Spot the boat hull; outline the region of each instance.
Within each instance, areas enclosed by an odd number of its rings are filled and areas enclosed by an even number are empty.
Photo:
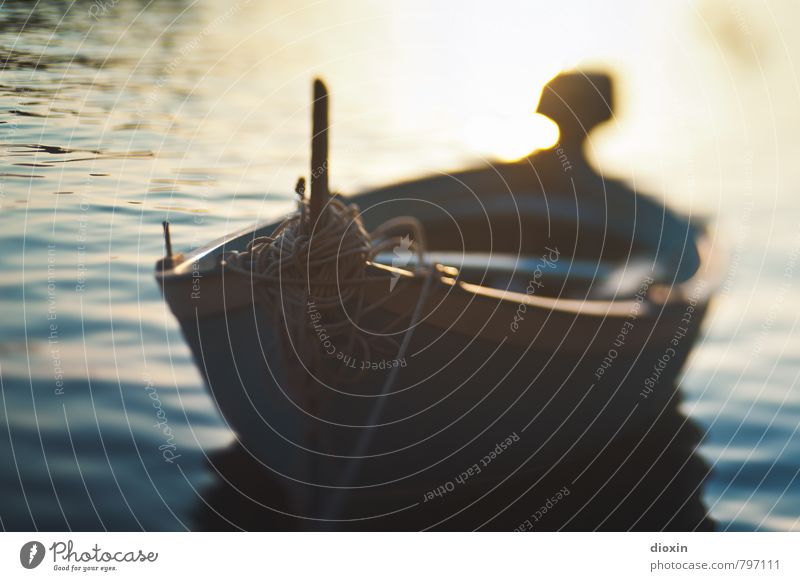
[[[176,316],[215,403],[244,451],[270,479],[270,509],[290,518],[301,529],[369,527],[386,515],[411,515],[421,506],[452,515],[498,484],[523,490],[566,462],[579,466],[617,448],[620,438],[637,443],[662,416],[676,416],[679,379],[722,273],[703,228],[617,183],[586,177],[566,187],[552,175],[543,191],[525,189],[531,168],[516,164],[497,172],[474,172],[404,184],[355,197],[368,228],[405,211],[421,221],[433,250],[453,250],[439,213],[453,219],[465,241],[486,238],[489,245],[453,249],[538,258],[560,248],[564,276],[539,288],[536,272],[513,273],[524,282],[517,288],[477,284],[445,269],[437,271],[423,301],[419,302],[426,276],[403,274],[393,291],[386,278],[379,289],[366,288],[369,303],[392,291],[392,297],[369,315],[371,329],[379,329],[399,319],[408,326],[418,302],[422,311],[405,350],[366,353],[341,345],[326,345],[317,333],[298,340],[260,299],[247,277],[226,270],[221,259],[227,251],[242,251],[251,239],[270,233],[274,225],[266,224],[237,232],[157,271],[165,298]],[[596,295],[603,261],[616,261],[624,272],[635,272],[633,289],[611,284],[611,294]],[[307,354],[320,351],[326,368],[364,372],[357,381],[338,382],[318,373]],[[418,528],[419,518],[396,516],[390,528]],[[643,275],[631,266],[643,255],[650,267]],[[588,279],[575,268],[574,256],[583,257]],[[483,505],[487,519],[498,506]],[[397,271],[372,265],[387,276]],[[402,323],[394,338],[403,340]]]
[[[294,356],[266,309],[257,303],[209,314],[179,317],[181,328],[220,412],[242,445],[272,476],[285,495],[277,508],[298,517],[304,528],[324,528],[327,519],[367,518],[427,502],[447,492],[453,479],[475,467],[471,485],[542,474],[577,448],[589,458],[621,434],[643,433],[654,420],[676,404],[674,386],[695,339],[707,304],[671,304],[645,316],[632,311],[626,316],[593,317],[546,314],[537,339],[526,346],[468,336],[424,323],[416,328],[403,361],[342,359],[341,366],[368,366],[359,382],[334,386],[311,376]],[[376,417],[377,395],[393,368],[396,375]],[[553,349],[553,337],[560,339],[562,348]],[[515,311],[502,314],[512,320]]]

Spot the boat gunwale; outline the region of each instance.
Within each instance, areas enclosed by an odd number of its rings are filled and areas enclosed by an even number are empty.
[[[693,224],[687,220],[687,224],[693,226],[697,232],[692,243],[696,247],[699,257],[699,263],[693,275],[685,281],[672,285],[655,281],[647,290],[643,306],[646,310],[639,314],[646,315],[650,309],[658,309],[669,304],[686,303],[692,299],[699,304],[707,303],[721,284],[724,272],[716,253],[712,253],[713,245],[706,226]],[[439,277],[442,283],[457,287],[464,292],[479,297],[576,315],[612,317],[627,317],[637,302],[635,298],[574,299],[558,297],[549,297],[506,290],[455,280],[451,277],[444,275]],[[162,268],[163,262],[156,268],[156,279],[162,287],[180,281],[191,280],[196,272],[194,265],[207,257],[222,253],[226,244],[243,237],[256,238],[259,232],[275,226],[279,223],[272,219],[238,229],[184,255],[182,261],[169,268]],[[393,273],[414,277],[414,273],[386,265],[374,263],[373,267]],[[224,274],[224,266],[219,262],[211,269],[201,271],[204,278],[217,273]]]

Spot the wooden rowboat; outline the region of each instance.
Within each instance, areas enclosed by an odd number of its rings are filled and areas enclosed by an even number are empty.
[[[358,206],[365,228],[371,231],[402,214],[420,223],[426,254],[417,256],[412,233],[392,252],[380,252],[365,266],[370,279],[360,286],[362,304],[373,306],[357,323],[372,345],[385,339],[391,348],[365,350],[337,343],[311,298],[307,299],[307,345],[297,345],[273,306],[267,308],[253,280],[232,267],[228,257],[275,230],[280,220],[242,229],[184,256],[169,256],[158,263],[155,274],[221,413],[245,449],[274,475],[277,490],[275,509],[296,516],[308,529],[343,520],[365,519],[418,505],[462,497],[472,484],[527,477],[545,469],[575,447],[592,451],[608,445],[615,433],[646,428],[676,395],[674,387],[721,275],[706,228],[620,182],[597,175],[581,155],[586,132],[611,116],[611,81],[606,75],[574,73],[557,77],[545,88],[538,110],[560,124],[561,144],[520,161],[406,182],[345,199]],[[343,368],[342,375],[318,373],[306,355],[317,353],[328,371]]]

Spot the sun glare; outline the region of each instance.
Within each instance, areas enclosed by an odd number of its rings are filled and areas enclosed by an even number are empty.
[[[519,118],[491,118],[485,117],[472,120],[465,126],[465,139],[469,145],[488,157],[496,157],[503,161],[515,161],[532,153],[537,150],[550,148],[558,142],[559,134],[558,126],[548,118],[538,114],[534,114]]]

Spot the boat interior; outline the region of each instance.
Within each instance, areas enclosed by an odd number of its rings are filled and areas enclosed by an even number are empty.
[[[355,198],[362,212],[362,218],[368,231],[399,215],[415,217],[422,224],[426,239],[425,262],[446,265],[460,281],[497,289],[553,297],[592,300],[628,299],[634,296],[647,278],[666,286],[683,283],[694,275],[700,264],[697,240],[701,230],[691,221],[675,214],[653,199],[633,192],[621,184],[606,182],[604,192],[575,195],[556,192],[484,194],[466,193],[454,187],[452,195],[443,194],[439,183],[428,188],[418,181],[412,192],[378,191]],[[275,223],[238,233],[204,255],[192,257],[192,262],[205,270],[216,269],[222,251],[243,250],[252,238],[271,234]],[[384,253],[375,258],[377,263],[413,270],[418,259],[416,254],[399,264],[395,254]]]
[[[453,179],[451,196],[444,195],[441,182],[429,187],[418,181],[407,191],[378,192],[358,198],[364,222],[369,230],[397,215],[396,210],[419,219],[426,236],[426,261],[458,269],[458,278],[466,282],[499,289],[555,297],[604,300],[633,297],[647,278],[667,286],[686,282],[701,264],[696,241],[700,231],[692,222],[673,213],[654,200],[635,193],[618,182],[604,182],[602,191],[564,194],[564,190],[478,193],[463,186],[463,180]],[[398,267],[395,255],[387,253],[378,256],[376,262]],[[393,205],[392,200],[402,200],[402,205]],[[407,265],[413,267],[417,255]]]

